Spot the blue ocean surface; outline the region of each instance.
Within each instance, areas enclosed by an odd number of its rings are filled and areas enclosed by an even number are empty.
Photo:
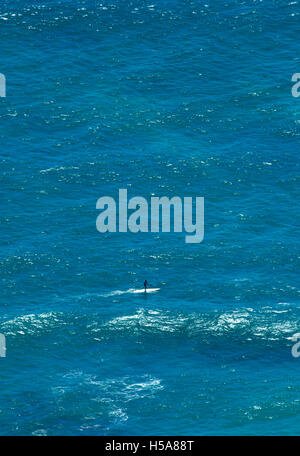
[[[0,8],[1,58],[0,72],[6,76],[6,97],[0,98],[1,171],[0,333],[6,336],[6,357],[0,358],[0,435],[300,435],[300,358],[292,357],[293,335],[300,331],[299,282],[299,170],[300,99],[291,96],[292,74],[300,72],[299,39],[300,1],[203,0],[40,0],[2,0]],[[102,195],[117,198],[119,189],[127,189],[129,198],[134,196],[205,197],[205,237],[200,244],[185,244],[185,233],[99,233],[96,228],[96,202]],[[133,289],[141,289],[145,279],[161,291],[150,294],[133,294]]]

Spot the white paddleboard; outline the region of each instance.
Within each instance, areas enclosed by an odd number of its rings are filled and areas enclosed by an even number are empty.
[[[156,292],[160,290],[160,288],[147,288],[146,291],[146,293]],[[137,289],[139,290],[134,290],[133,293],[145,293],[145,289]]]

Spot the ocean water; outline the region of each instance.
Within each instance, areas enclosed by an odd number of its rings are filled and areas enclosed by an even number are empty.
[[[292,357],[292,335],[300,331],[299,272],[299,147],[300,99],[291,97],[291,76],[300,71],[298,36],[300,1],[176,0],[49,0],[45,1],[3,0],[0,7],[1,41],[1,73],[6,75],[7,97],[0,99],[1,179],[0,332],[6,336],[7,356],[0,359],[0,435],[298,435],[300,431],[300,359]],[[102,196],[117,197],[119,188],[128,188],[128,196],[205,196],[205,237],[201,244],[185,244],[183,233],[99,233],[96,229],[96,200]],[[131,293],[146,280],[161,291],[149,295]]]

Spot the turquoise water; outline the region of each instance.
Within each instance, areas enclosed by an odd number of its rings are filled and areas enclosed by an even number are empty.
[[[0,8],[1,32],[1,69],[7,79],[7,98],[0,98],[1,172],[1,250],[0,263],[1,297],[0,332],[6,335],[7,357],[0,359],[0,435],[190,435],[299,434],[300,394],[299,359],[291,357],[292,335],[300,330],[297,263],[299,256],[299,180],[299,140],[300,100],[291,96],[291,76],[300,70],[298,36],[300,1],[197,1],[91,0],[3,1]],[[99,233],[96,229],[96,200],[102,196],[117,197],[119,188],[128,188],[128,196],[205,196],[205,238],[201,244],[186,244],[182,233]],[[137,296],[130,291],[141,287],[145,278],[161,292]]]

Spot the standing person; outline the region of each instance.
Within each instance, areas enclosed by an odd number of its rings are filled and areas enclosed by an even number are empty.
[[[148,283],[146,279],[144,282],[145,293],[147,288]]]

